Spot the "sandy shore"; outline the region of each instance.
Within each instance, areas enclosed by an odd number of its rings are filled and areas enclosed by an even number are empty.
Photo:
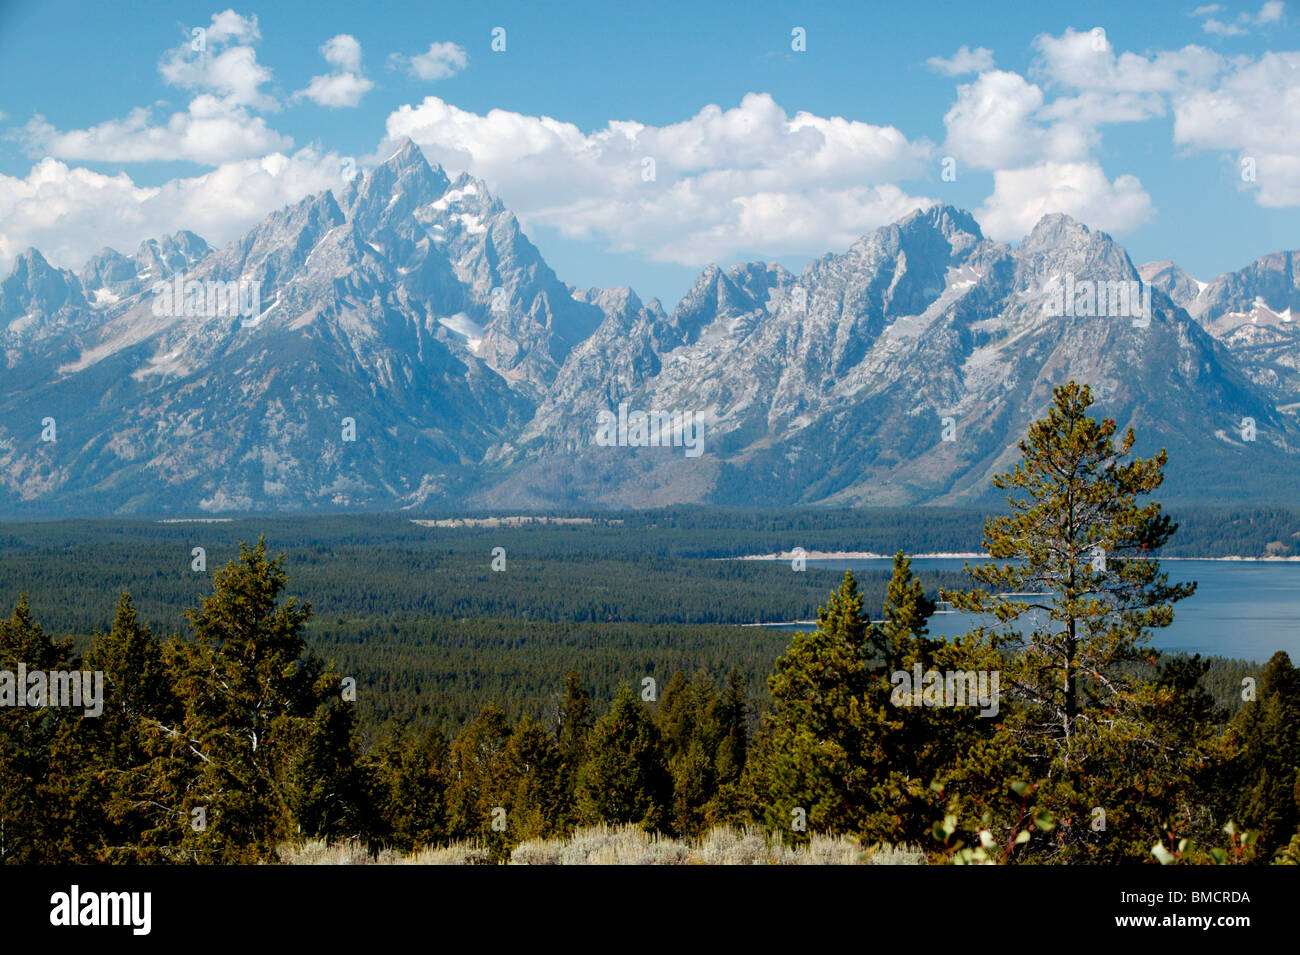
[[[830,552],[813,550],[804,552],[801,556],[808,560],[881,559],[892,560],[893,554],[854,551]],[[907,554],[908,558],[932,558],[977,559],[988,558],[987,554],[971,552],[936,553]],[[795,559],[794,551],[759,555],[749,555],[723,559],[789,561]]]

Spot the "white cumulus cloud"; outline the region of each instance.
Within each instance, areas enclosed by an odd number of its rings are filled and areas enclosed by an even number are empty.
[[[927,65],[935,71],[950,77],[954,77],[970,73],[981,73],[992,69],[994,65],[993,51],[983,47],[978,47],[973,50],[963,44],[953,56],[947,59],[939,57],[931,57],[926,60]]]
[[[389,56],[389,67],[404,69],[416,78],[427,81],[434,81],[448,78],[465,69],[468,63],[468,55],[465,49],[453,42],[432,42],[425,53],[409,57],[394,53]]]
[[[31,155],[61,159],[118,162],[185,160],[211,165],[293,148],[293,139],[274,132],[256,112],[279,109],[278,102],[261,88],[272,80],[271,70],[257,62],[256,51],[249,44],[261,39],[256,17],[245,18],[229,10],[213,15],[210,24],[164,55],[157,66],[165,83],[195,93],[187,108],[157,120],[155,107],[138,107],[122,118],[112,119],[87,128],[60,131],[40,116],[32,117],[20,135]]]
[[[1154,212],[1151,199],[1135,176],[1122,174],[1111,182],[1099,165],[1091,162],[1060,163],[1046,162],[1029,167],[996,171],[994,191],[977,214],[984,231],[992,238],[1010,241],[1025,236],[1043,216],[1052,213],[1064,213],[1095,228],[1110,231],[1125,231],[1149,221]]]
[[[330,39],[321,47],[320,51],[325,60],[340,70],[351,72],[358,72],[361,67],[362,51],[360,43],[353,36],[346,34],[340,34]]]
[[[57,266],[76,269],[106,244],[128,254],[144,239],[188,228],[217,246],[244,233],[273,210],[323,190],[342,186],[340,156],[305,148],[291,155],[277,154],[225,163],[201,176],[175,179],[156,187],[139,186],[125,173],[108,176],[48,158],[36,164],[25,178],[0,175],[0,274],[7,274],[14,256],[30,246],[38,247]]]
[[[1300,127],[1300,53],[1265,53],[1258,60],[1236,61],[1214,86],[1189,89],[1174,98],[1174,142],[1190,148],[1233,153],[1238,165],[1252,170],[1254,176],[1241,179],[1243,188],[1254,188],[1258,204],[1269,207],[1300,206],[1300,156],[1296,149],[1296,132]]]
[[[330,65],[336,68],[331,73],[314,76],[306,87],[293,95],[295,99],[309,99],[318,105],[334,108],[353,108],[358,106],[363,96],[374,87],[374,83],[361,73],[362,50],[360,43],[352,35],[340,34],[327,41],[320,49],[321,54]]]
[[[1267,0],[1256,13],[1244,12],[1233,21],[1229,22],[1208,15],[1220,12],[1222,8],[1217,4],[1198,8],[1191,14],[1195,16],[1207,15],[1201,26],[1204,32],[1222,37],[1247,35],[1260,28],[1273,25],[1283,20],[1286,5],[1280,0]]]
[[[944,117],[947,134],[947,150],[960,160],[982,169],[994,169],[1017,165],[1041,153],[1045,132],[1033,119],[1045,100],[1042,91],[1016,72],[990,71],[980,74],[974,81],[958,87],[957,101]]]
[[[263,119],[229,107],[216,97],[201,95],[193,100],[186,111],[175,113],[160,125],[153,121],[153,110],[139,107],[122,119],[108,121],[86,129],[60,132],[38,116],[27,123],[22,134],[31,152],[60,159],[124,162],[187,160],[209,165],[292,148],[292,139],[280,135],[268,127]]]
[[[1196,45],[1189,45],[1179,50],[1161,51],[1148,56],[1127,51],[1119,54],[1103,32],[1067,30],[1060,37],[1044,34],[1035,38],[1033,45],[1037,55],[1031,74],[1048,83],[1078,90],[1139,93],[1168,93],[1183,87],[1208,81],[1223,67],[1223,58],[1215,52]]]
[[[272,79],[272,71],[258,62],[253,44],[261,39],[256,17],[244,18],[228,10],[212,17],[211,23],[200,36],[183,42],[163,56],[158,65],[159,72],[169,85],[218,96],[230,107],[244,107],[261,111],[278,110],[278,102],[260,89]]]
[[[934,201],[906,194],[895,181],[922,175],[934,151],[928,141],[911,141],[895,128],[802,112],[790,117],[769,95],[750,93],[732,110],[710,105],[683,122],[659,127],[617,120],[588,135],[569,122],[499,110],[477,115],[433,97],[391,113],[386,124],[389,139],[410,136],[434,160],[453,170],[466,170],[484,179],[524,221],[554,228],[571,239],[599,239],[613,249],[693,266],[756,250],[768,255],[819,251],[849,244],[863,233]]]

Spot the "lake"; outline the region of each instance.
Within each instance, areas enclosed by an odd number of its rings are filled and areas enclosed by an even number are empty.
[[[1264,663],[1277,649],[1286,651],[1294,663],[1300,660],[1300,561],[1231,561],[1166,559],[1161,563],[1171,582],[1197,581],[1197,593],[1174,605],[1175,619],[1171,627],[1153,632],[1152,645],[1161,650],[1240,658]],[[964,633],[973,626],[973,618],[960,612],[937,613],[930,622],[931,634],[947,636]],[[891,570],[892,559],[807,560],[808,566],[837,570]],[[912,558],[912,570],[961,570],[967,561],[959,558]]]

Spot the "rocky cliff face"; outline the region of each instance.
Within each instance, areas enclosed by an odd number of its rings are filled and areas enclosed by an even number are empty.
[[[1293,424],[1188,314],[1142,280],[1123,250],[1109,238],[1062,216],[1047,216],[1017,248],[987,241],[969,214],[938,207],[877,231],[845,252],[812,262],[800,277],[762,264],[707,270],[667,321],[629,308],[613,312],[599,331],[570,355],[551,392],[508,456],[522,465],[502,483],[478,490],[472,499],[492,503],[598,498],[623,505],[671,500],[865,503],[952,501],[985,492],[992,474],[1008,466],[1027,425],[1044,411],[1054,385],[1072,376],[1093,384],[1105,413],[1138,427],[1148,446],[1164,445],[1206,472],[1233,469],[1240,455],[1267,450],[1270,461],[1285,462]],[[695,459],[661,448],[603,448],[590,440],[600,410],[621,403],[640,410],[693,410],[707,418],[706,453]],[[1241,440],[1241,421],[1256,421],[1255,442]],[[1111,302],[1115,288],[1133,292],[1131,301]],[[1073,308],[1064,308],[1065,290],[1073,289]]]
[[[1290,406],[1300,403],[1300,252],[1281,252],[1264,256],[1239,271],[1225,274],[1209,282],[1198,282],[1167,263],[1153,263],[1143,267],[1143,272],[1217,339],[1225,345],[1250,378],[1266,390],[1279,405]]]
[[[970,214],[946,206],[919,212],[810,263],[799,276],[765,262],[705,270],[672,313],[624,288],[573,290],[559,280],[505,208],[475,179],[451,179],[408,142],[375,170],[278,212],[226,247],[214,250],[191,232],[144,243],[131,259],[106,248],[75,275],[28,251],[0,287],[0,504],[5,514],[205,512],[411,506],[646,506],[679,502],[742,504],[953,502],[987,494],[990,476],[1016,458],[1015,444],[1049,401],[1052,386],[1071,377],[1094,384],[1103,413],[1139,428],[1146,450],[1164,444],[1174,457],[1171,492],[1205,498],[1230,473],[1238,494],[1265,498],[1295,484],[1294,327],[1287,319],[1297,294],[1290,253],[1203,285],[1167,262],[1136,269],[1116,242],[1063,216],[1047,216],[1018,247],[988,241]],[[641,441],[646,421],[664,441]]]

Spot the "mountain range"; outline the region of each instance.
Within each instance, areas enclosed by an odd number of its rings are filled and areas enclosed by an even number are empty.
[[[1279,252],[1205,283],[1167,261],[1136,266],[1113,238],[1062,215],[1046,215],[1019,244],[990,241],[970,213],[945,205],[919,211],[809,263],[800,274],[763,262],[705,269],[671,312],[623,287],[580,290],[560,281],[507,208],[472,176],[450,177],[407,140],[382,165],[270,215],[240,238],[216,250],[191,231],[145,242],[131,257],[106,248],[74,274],[28,249],[0,285],[0,516],[206,514],[301,510],[650,507],[678,503],[734,505],[972,503],[990,500],[992,475],[1014,464],[1026,426],[1045,411],[1053,386],[1071,377],[1093,385],[1099,412],[1139,431],[1139,452],[1169,449],[1167,497],[1219,503],[1290,503],[1300,490],[1300,252]],[[222,289],[252,290],[237,314],[222,306]],[[685,420],[700,426],[700,454],[683,453]],[[616,441],[595,441],[601,415],[619,422]]]

